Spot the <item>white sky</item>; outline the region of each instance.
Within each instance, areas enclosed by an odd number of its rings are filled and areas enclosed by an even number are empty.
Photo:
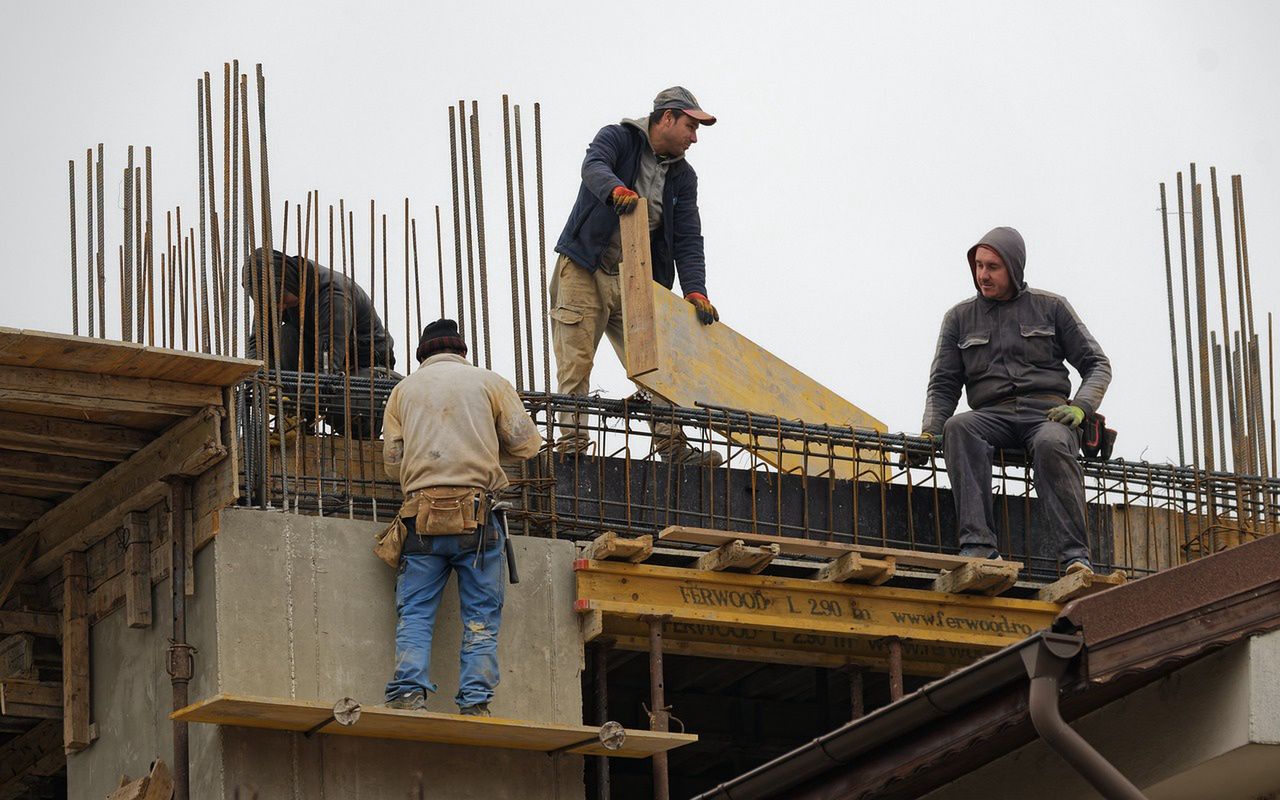
[[[106,143],[109,284],[120,234],[119,177],[128,144],[154,146],[156,209],[182,204],[185,219],[196,219],[195,79],[210,70],[219,138],[222,62],[237,56],[248,74],[259,60],[266,67],[272,191],[277,207],[317,187],[325,204],[342,197],[357,210],[357,247],[367,271],[367,200],[390,213],[391,331],[404,349],[400,203],[408,195],[416,212],[424,277],[433,275],[431,204],[451,228],[446,107],[461,98],[481,100],[495,365],[510,376],[505,192],[501,156],[501,93],[522,105],[531,149],[533,101],[543,106],[548,251],[555,242],[576,192],[582,149],[601,125],[646,112],[656,91],[677,82],[690,88],[721,123],[703,131],[688,156],[698,170],[710,296],[728,323],[887,423],[891,430],[917,430],[937,328],[945,309],[973,292],[963,253],[989,227],[1018,227],[1028,241],[1028,282],[1067,295],[1112,359],[1115,377],[1102,410],[1120,433],[1119,454],[1159,461],[1177,458],[1157,185],[1195,159],[1205,178],[1214,164],[1228,209],[1230,173],[1244,175],[1255,312],[1265,333],[1265,310],[1280,311],[1277,220],[1280,211],[1279,5],[1264,2],[1134,3],[572,3],[536,4],[83,2],[10,4],[0,36],[0,100],[7,111],[0,162],[7,199],[0,217],[0,255],[10,288],[0,295],[0,325],[70,332],[66,160],[76,158],[80,204],[85,147]],[[612,397],[631,391],[609,347],[603,344],[593,383]],[[1219,318],[1212,240],[1208,238],[1210,320]],[[435,308],[435,279],[424,284],[424,307]],[[453,297],[451,248],[446,241],[447,295]]]

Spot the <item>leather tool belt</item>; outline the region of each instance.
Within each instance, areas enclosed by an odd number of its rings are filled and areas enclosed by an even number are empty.
[[[419,537],[470,534],[484,527],[489,512],[490,496],[486,491],[470,487],[453,487],[441,486],[415,490],[406,497],[393,521],[377,537],[374,554],[393,568],[398,568],[408,530],[403,520],[411,518],[415,521],[415,532]]]

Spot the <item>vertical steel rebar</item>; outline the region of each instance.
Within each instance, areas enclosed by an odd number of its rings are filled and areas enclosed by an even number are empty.
[[[471,348],[472,363],[478,365],[480,361],[481,347],[478,329],[478,315],[476,299],[476,274],[473,245],[472,211],[470,169],[470,154],[467,144],[468,133],[464,101],[459,101],[458,116],[459,144],[462,169],[463,203],[466,245],[467,282],[470,318]]]
[[[206,160],[206,127],[204,93],[205,80],[198,79],[197,84],[198,135],[199,229],[198,251],[199,255],[199,302],[201,322],[199,331],[200,351],[206,353],[210,353],[210,333],[208,321],[209,294],[207,266],[207,235]]]
[[[232,65],[233,81],[231,88],[232,97],[231,144],[231,206],[230,222],[231,232],[229,253],[231,266],[229,279],[231,298],[231,352],[232,357],[239,356],[239,287],[241,282],[239,256],[241,249],[239,223],[242,213],[239,194],[241,138],[240,134],[241,78],[237,59],[233,59]],[[245,335],[248,336],[248,321],[246,316]]]
[[[491,345],[491,333],[489,317],[488,281],[483,196],[483,185],[481,159],[481,149],[479,139],[478,102],[473,100],[470,120],[476,224],[477,255],[479,267],[483,343],[485,368],[492,369]]]
[[[104,163],[104,146],[101,142],[97,144],[97,161],[95,169],[96,195],[96,228],[97,234],[96,281],[97,285],[99,338],[105,338],[106,334],[105,274],[104,195],[103,183]]]
[[[420,270],[416,229],[416,217],[410,220],[413,255],[414,285],[415,315],[415,324],[412,329],[419,335],[423,329],[421,303]],[[411,365],[415,360],[414,355],[417,348],[411,343],[415,340],[411,337],[408,343],[409,361]],[[443,288],[440,293],[443,299]],[[443,302],[441,318],[443,317]]]
[[[1177,177],[1180,252],[1182,276],[1185,344],[1188,363],[1187,377],[1188,399],[1188,416],[1190,421],[1192,452],[1192,464],[1196,469],[1200,469],[1199,440],[1198,425],[1196,413],[1195,361],[1192,341],[1193,341],[1186,235],[1186,224],[1182,173],[1178,172]]]
[[[127,151],[127,165],[124,176],[124,219],[123,258],[121,288],[121,338],[125,341],[133,341],[132,322],[132,304],[133,240],[132,236],[133,224],[133,189],[132,185],[134,172],[134,148],[130,144]]]
[[[1241,259],[1243,270],[1247,312],[1250,365],[1249,369],[1252,404],[1251,427],[1255,443],[1258,474],[1265,480],[1268,476],[1268,459],[1264,412],[1262,406],[1262,393],[1261,368],[1257,334],[1255,330],[1245,207],[1243,192],[1242,177],[1236,174],[1235,178],[1239,203],[1239,224]]]
[[[1186,465],[1185,449],[1182,423],[1181,392],[1179,373],[1172,271],[1168,223],[1168,215],[1165,185],[1162,181],[1159,185],[1160,191],[1160,206],[1164,251],[1164,258],[1166,277],[1171,353],[1171,362],[1174,386],[1175,418],[1179,458],[1179,465]]]
[[[521,267],[524,301],[524,327],[526,338],[529,391],[535,390],[534,347],[531,299],[531,284],[529,263],[528,242],[527,209],[520,105],[514,106],[514,116],[516,151],[516,166],[518,191]],[[544,390],[549,392],[549,387],[544,385]]]
[[[69,176],[69,203],[70,233],[71,305],[72,331],[75,336],[79,336],[79,303],[77,255],[78,251],[75,196],[75,160],[68,160]]]
[[[1275,369],[1273,321],[1272,311],[1267,313],[1267,320],[1269,391],[1269,400],[1270,418],[1269,422],[1271,451],[1271,473],[1273,477],[1280,476],[1280,472],[1277,468],[1277,433],[1275,395]]]
[[[390,332],[392,328],[389,316],[389,277],[387,259],[387,216],[384,212],[381,216],[382,270],[383,308],[384,328],[388,332],[384,349],[385,365],[390,367],[393,362],[391,350],[392,345]]]
[[[454,238],[453,237],[456,281],[457,304],[456,308],[457,320],[460,332],[466,333],[466,316],[464,312],[464,283],[462,259],[461,212],[459,204],[458,165],[458,152],[456,118],[455,110],[451,104],[448,110],[450,130],[452,202]],[[471,341],[474,355],[475,338],[473,333]],[[441,318],[446,316],[442,309]]]
[[[231,193],[232,185],[231,112],[232,108],[231,91],[231,64],[224,61],[223,156],[223,236],[220,261],[223,278],[219,285],[219,294],[222,299],[222,314],[221,318],[222,336],[222,353],[228,355],[232,352],[232,334],[231,330],[233,315],[229,305],[231,286],[236,278],[230,264],[233,249],[231,229],[231,218],[235,216],[235,208]]]
[[[272,341],[277,338],[280,325],[279,306],[275,281],[271,215],[265,98],[265,79],[261,62],[255,65],[258,91],[258,98],[260,151],[259,156],[261,179],[261,201],[264,260],[266,265],[265,273],[269,279],[267,297],[269,304]],[[289,508],[289,489],[285,453],[285,438],[282,434],[278,437],[281,466],[281,491],[283,508]],[[281,372],[281,348],[273,345],[270,349],[276,376]],[[284,417],[282,393],[276,392],[276,418],[282,425]],[[287,225],[287,212],[285,218]]]
[[[1194,181],[1194,163],[1192,169],[1193,182],[1192,189],[1193,238],[1197,307],[1197,320],[1199,364],[1199,384],[1201,388],[1201,432],[1203,436],[1202,452],[1204,468],[1208,471],[1214,471],[1214,462],[1210,384],[1210,369],[1208,347],[1208,329],[1202,199],[1202,186]]]
[[[435,212],[438,278],[440,309],[440,319],[446,318],[445,283],[445,279],[442,246],[442,230],[439,205],[435,205]],[[418,329],[422,329],[421,313],[419,308]]]
[[[406,196],[404,200],[404,259],[405,319],[404,323],[405,331],[405,345],[406,349],[405,374],[410,374],[413,364],[413,348],[410,335],[411,324],[410,307],[410,231],[411,223],[409,209],[409,200]]]
[[[92,147],[86,150],[86,181],[85,186],[86,208],[86,305],[87,336],[92,337],[96,335],[95,300],[94,238],[93,213],[95,202],[93,187],[93,166]]]
[[[1221,470],[1229,470],[1229,463],[1226,451],[1226,445],[1227,439],[1224,420],[1224,393],[1222,363],[1222,347],[1217,341],[1216,332],[1210,331],[1210,344],[1213,361],[1213,370],[1215,397],[1217,411],[1218,441]]]
[[[154,234],[153,221],[152,158],[152,146],[146,146],[144,150],[145,178],[145,221],[144,244],[146,257],[148,345],[155,345],[155,337]]]
[[[544,379],[545,389],[549,392],[553,390],[550,378],[549,295],[546,256],[545,225],[543,183],[543,156],[540,114],[540,103],[534,103],[537,220],[539,265],[540,269],[540,293],[542,304],[542,332]],[[548,441],[552,440],[549,420]]]
[[[143,342],[145,302],[145,255],[143,237],[142,168],[135,166],[134,177],[134,225],[135,271],[134,277],[136,298],[135,319],[137,343]]]
[[[502,94],[504,148],[505,152],[505,179],[507,206],[511,305],[512,318],[513,352],[516,391],[523,391],[524,384],[520,316],[520,309],[515,212],[515,201],[513,181],[513,169],[509,99],[508,94]]]

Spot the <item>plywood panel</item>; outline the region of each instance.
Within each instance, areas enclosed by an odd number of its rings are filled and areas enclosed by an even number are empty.
[[[397,710],[379,706],[362,707],[360,719],[349,727],[332,722],[323,728],[323,733],[379,738],[550,752],[564,748],[573,754],[641,758],[697,741],[696,735],[627,729],[623,748],[607,752],[597,739],[598,727],[542,723],[512,719],[471,717],[422,711]],[[321,702],[224,694],[220,694],[173,712],[171,718],[185,721],[289,731],[308,731],[331,717],[332,706]]]

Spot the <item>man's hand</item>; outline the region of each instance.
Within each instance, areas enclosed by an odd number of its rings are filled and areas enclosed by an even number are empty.
[[[1072,429],[1077,429],[1082,423],[1086,414],[1080,407],[1073,405],[1059,405],[1051,409],[1047,412],[1047,416],[1051,420],[1065,425]]]
[[[927,466],[932,455],[942,448],[942,434],[921,433],[921,437],[930,440],[932,444],[932,449],[920,445],[908,444],[899,461],[899,466],[921,468]]]
[[[697,292],[693,292],[685,295],[685,299],[695,307],[698,319],[704,325],[709,325],[719,320],[718,312],[705,295]]]
[[[623,186],[616,186],[611,193],[611,199],[615,212],[620,215],[627,214],[634,210],[639,198],[637,193]]]

